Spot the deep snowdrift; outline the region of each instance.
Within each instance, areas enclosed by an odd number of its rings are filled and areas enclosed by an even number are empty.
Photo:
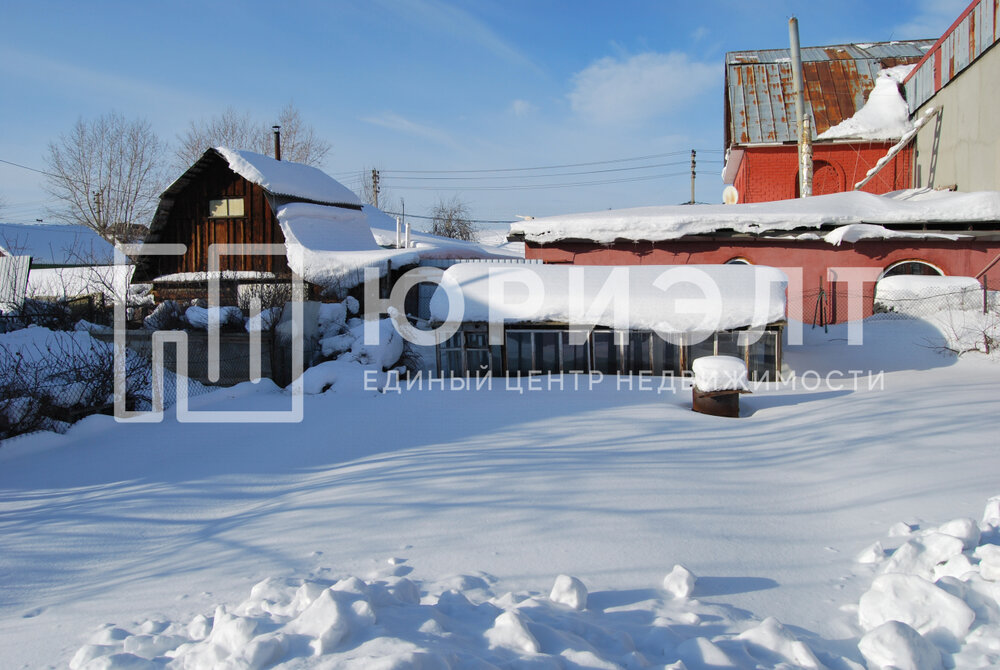
[[[303,667],[442,667],[441,658],[455,666],[650,667],[862,667],[862,653],[944,659],[961,667],[996,666],[996,612],[983,595],[991,590],[995,531],[946,521],[974,515],[997,490],[1000,367],[975,354],[958,359],[939,352],[945,336],[922,321],[867,321],[863,346],[848,346],[845,328],[805,329],[806,344],[785,350],[798,382],[760,387],[743,399],[744,418],[724,419],[690,412],[690,391],[659,393],[636,380],[533,390],[424,390],[382,394],[345,388],[305,397],[304,421],[297,424],[179,424],[170,411],[160,425],[118,424],[108,417],[85,418],[65,435],[38,435],[8,441],[0,450],[0,667],[65,667],[77,654],[95,667],[163,667],[171,650],[175,668],[223,655]],[[290,403],[288,394],[263,380],[193,398],[192,410],[271,411]],[[879,623],[896,595],[912,593],[952,605],[926,633],[915,615],[906,626]],[[157,657],[153,662],[113,654]]]

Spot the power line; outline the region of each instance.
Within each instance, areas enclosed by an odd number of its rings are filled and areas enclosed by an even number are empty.
[[[537,190],[604,185],[622,183],[627,183],[669,178],[679,176],[690,176],[690,171],[616,179],[555,184],[525,184],[494,186],[418,186],[392,185],[395,190],[443,190],[476,191],[532,190]]]
[[[473,219],[468,219],[471,223],[502,224],[513,223],[516,219],[495,220]],[[405,214],[405,218],[410,218],[426,220],[433,220],[438,217],[410,214]],[[399,212],[394,212],[383,210],[386,214],[393,216],[403,216],[403,214]]]
[[[47,176],[52,176],[57,177],[58,175],[34,168],[13,162],[2,159],[0,159],[0,163],[2,163],[41,174]]]
[[[688,150],[670,152],[634,157],[577,163],[516,168],[475,169],[467,170],[380,170],[384,174],[450,174],[473,173],[506,172],[531,171],[591,166],[652,159],[683,155],[688,155]],[[725,153],[721,150],[697,150],[706,153]]]
[[[478,180],[501,179],[538,178],[543,178],[584,175],[637,170],[686,165],[688,161],[677,161],[673,162],[638,166],[595,170],[528,175],[507,175],[460,177],[407,176],[391,177],[396,180]]]

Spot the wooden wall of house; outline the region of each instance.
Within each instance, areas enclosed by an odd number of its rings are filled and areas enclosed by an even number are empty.
[[[208,271],[209,247],[213,244],[284,243],[284,237],[263,189],[233,172],[221,157],[217,157],[177,195],[166,226],[159,241],[165,243],[184,243],[188,251],[182,256],[162,256],[157,259],[158,270],[154,275]],[[226,270],[270,272],[284,276],[290,272],[284,254],[272,256],[240,254],[237,248],[237,253],[220,257],[220,269]],[[209,218],[209,200],[238,197],[244,199],[244,216],[229,218]]]

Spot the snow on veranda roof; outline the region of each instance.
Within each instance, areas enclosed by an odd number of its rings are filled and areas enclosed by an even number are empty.
[[[328,292],[338,295],[362,283],[366,268],[373,268],[383,277],[391,265],[396,268],[417,264],[426,259],[485,259],[511,256],[498,248],[421,233],[411,236],[412,246],[408,248],[388,248],[381,246],[372,229],[377,225],[385,226],[386,214],[368,205],[361,210],[294,202],[279,206],[276,215],[284,237],[289,267],[306,281],[322,287]],[[380,230],[380,240],[385,234]]]
[[[586,326],[593,325],[626,330],[651,330],[662,334],[705,333],[748,327],[762,327],[785,320],[787,276],[778,269],[766,266],[733,265],[621,266],[515,265],[468,262],[454,265],[446,270],[430,302],[431,320],[438,323],[455,322],[555,323]],[[451,299],[458,291],[462,301]]]
[[[516,222],[509,227],[511,236],[521,236],[529,243],[546,244],[564,240],[576,240],[608,244],[618,241],[662,241],[697,235],[708,235],[724,231],[757,235],[814,229],[864,223],[882,225],[936,223],[1000,222],[1000,191],[962,193],[924,189],[913,189],[880,195],[857,191],[770,202],[728,205],[689,205],[646,207],[554,216]]]
[[[260,186],[272,194],[333,205],[361,206],[362,202],[355,193],[335,180],[320,169],[303,164],[279,160],[254,152],[218,147],[214,149],[228,162],[230,169],[246,179]]]

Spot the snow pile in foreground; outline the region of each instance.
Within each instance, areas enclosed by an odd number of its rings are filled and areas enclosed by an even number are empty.
[[[874,564],[876,575],[870,589],[861,597],[858,607],[858,622],[866,633],[858,645],[870,668],[891,668],[925,670],[947,667],[966,668],[994,668],[1000,661],[1000,547],[995,543],[1000,540],[1000,497],[993,497],[987,504],[982,524],[963,518],[908,534],[906,541],[887,556],[878,542],[858,555],[858,562]]]
[[[664,580],[664,591],[650,591],[646,599],[621,605],[602,593],[605,606],[588,604],[588,591],[579,579],[566,575],[557,576],[550,594],[509,593],[497,597],[490,589],[490,576],[459,575],[431,584],[409,580],[405,559],[390,558],[388,575],[362,580],[352,576],[338,581],[267,579],[253,586],[248,599],[234,607],[218,605],[210,616],[199,614],[189,621],[146,621],[132,631],[108,624],[74,655],[70,669],[167,667],[184,669],[293,667],[382,668],[536,667],[547,668],[758,668],[763,667],[826,668],[812,648],[774,618],[733,624],[740,611],[689,599],[696,577],[682,566],[675,566]],[[824,657],[831,667],[858,667],[844,660]]]
[[[532,592],[494,594],[491,575],[455,575],[432,583],[410,579],[406,559],[393,557],[368,578],[347,577],[337,580],[268,578],[254,585],[245,601],[235,606],[216,605],[213,612],[181,621],[151,620],[135,624],[133,631],[110,624],[99,629],[69,663],[72,670],[163,667],[195,670],[225,667],[449,668],[464,667],[625,668],[861,668],[853,659],[833,655],[770,617],[761,620],[740,609],[698,601],[698,577],[678,564],[664,576],[660,590],[589,593],[581,579],[558,574],[548,595]],[[989,499],[982,524],[965,518],[917,531],[901,523],[889,533],[904,543],[887,555],[879,541],[859,554],[856,561],[871,566],[875,577],[856,608],[862,636],[857,647],[870,669],[923,670],[996,667],[1000,657],[1000,533],[1000,496]]]

